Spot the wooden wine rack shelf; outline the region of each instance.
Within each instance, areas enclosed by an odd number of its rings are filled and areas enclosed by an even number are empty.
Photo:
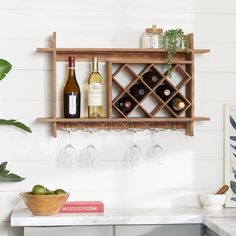
[[[143,129],[155,128],[172,129],[183,129],[187,135],[193,136],[194,130],[194,121],[208,121],[209,117],[194,117],[194,55],[206,53],[210,51],[209,49],[193,49],[193,34],[188,35],[190,46],[190,50],[187,55],[182,49],[177,51],[173,56],[172,62],[173,64],[173,73],[177,74],[180,79],[178,83],[174,84],[166,71],[163,72],[158,66],[165,66],[167,63],[167,49],[145,49],[123,48],[56,48],[56,33],[54,32],[52,36],[52,44],[50,48],[38,48],[37,51],[42,52],[51,53],[53,58],[52,79],[53,109],[53,116],[48,118],[38,118],[38,122],[53,123],[53,134],[56,138],[57,130],[65,128],[82,129],[92,128],[109,130],[116,129],[132,129],[136,128]],[[106,61],[107,100],[107,117],[98,119],[90,118],[86,118],[70,119],[57,117],[56,104],[57,99],[56,94],[56,70],[57,62],[68,60],[68,56],[75,56],[76,61],[90,61],[93,56],[97,56],[100,61]],[[134,105],[133,110],[125,114],[117,107],[117,101],[124,96],[128,96],[132,101]],[[130,88],[137,83],[141,83],[144,87],[146,92],[145,96],[138,100],[130,94]],[[143,76],[147,71],[154,71],[160,79],[151,87],[144,81]],[[171,95],[168,99],[164,100],[154,92],[163,84],[167,85],[171,90]],[[170,106],[172,99],[177,96],[185,102],[185,108],[178,112],[174,111]],[[122,74],[128,74],[129,80],[125,85],[121,83],[120,78]],[[146,101],[150,100],[156,104],[150,109],[145,106]],[[136,72],[132,69],[132,65],[140,65],[140,71]],[[165,111],[165,117],[160,116],[161,111]],[[138,111],[139,115],[132,115]]]

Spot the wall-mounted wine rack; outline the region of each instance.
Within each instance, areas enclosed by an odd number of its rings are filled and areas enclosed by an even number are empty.
[[[167,49],[147,49],[113,48],[56,48],[56,33],[54,32],[52,36],[52,43],[50,48],[38,48],[37,51],[51,53],[53,60],[52,76],[53,112],[53,116],[46,118],[37,118],[41,122],[53,123],[53,135],[57,137],[57,130],[65,128],[80,128],[78,129],[92,128],[109,130],[114,129],[127,129],[132,128],[147,129],[152,128],[175,129],[184,129],[186,134],[193,137],[194,131],[194,121],[205,121],[210,119],[207,117],[194,117],[194,55],[206,53],[210,51],[209,49],[194,49],[193,44],[193,34],[188,35],[190,46],[190,52],[187,54],[181,49],[174,54],[172,59],[173,67],[173,76],[177,75],[178,79],[178,83],[173,83],[173,79],[168,77],[168,73],[165,68],[167,63]],[[56,72],[57,62],[67,61],[69,55],[74,55],[77,61],[90,61],[93,56],[97,56],[99,60],[106,62],[107,100],[107,117],[103,118],[75,118],[71,119],[67,118],[57,117],[56,104],[57,99],[56,94]],[[127,112],[122,112],[118,105],[119,99],[126,96],[132,101],[132,109]],[[145,91],[144,95],[138,99],[133,96],[130,92],[134,84],[141,84]],[[175,111],[172,106],[172,101],[175,97],[179,97],[184,103],[185,107],[179,111]],[[169,98],[163,98],[158,95],[158,89],[163,85],[167,86],[171,92]],[[150,72],[156,75],[158,80],[150,86],[145,79],[145,74]],[[122,74],[126,74],[128,78],[127,83],[122,82]],[[139,71],[132,68],[139,65]]]

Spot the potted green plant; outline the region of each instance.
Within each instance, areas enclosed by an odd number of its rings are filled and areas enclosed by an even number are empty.
[[[173,54],[175,54],[177,50],[177,49],[181,47],[183,42],[184,50],[187,54],[189,51],[189,45],[187,35],[186,36],[182,29],[171,29],[166,31],[165,30],[163,37],[163,44],[166,49],[167,47],[168,53],[167,62],[168,76],[171,77],[172,69],[172,60]]]
[[[10,171],[6,169],[7,163],[8,162],[4,162],[0,164],[0,181],[21,181],[25,179],[13,173],[10,173]],[[32,132],[30,128],[21,122],[18,121],[14,119],[7,120],[5,119],[0,119],[0,125],[7,125],[14,126],[20,129],[30,133]],[[7,73],[11,70],[12,66],[9,62],[3,59],[0,59],[0,81],[5,77]]]

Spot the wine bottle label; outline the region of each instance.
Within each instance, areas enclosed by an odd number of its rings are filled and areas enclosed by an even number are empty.
[[[69,95],[69,114],[71,115],[75,115],[76,113],[76,95]]]
[[[88,106],[102,106],[102,95],[103,89],[102,89],[103,87],[101,83],[91,83],[93,84],[89,84],[88,89]]]

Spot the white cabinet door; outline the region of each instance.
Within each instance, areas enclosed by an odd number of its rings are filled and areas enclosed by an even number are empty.
[[[189,224],[187,225],[141,225],[121,226],[116,226],[116,236],[191,236],[201,236],[201,225],[199,224]]]
[[[61,227],[25,227],[24,230],[24,236],[112,236],[112,226],[66,226],[68,227],[65,226]]]

